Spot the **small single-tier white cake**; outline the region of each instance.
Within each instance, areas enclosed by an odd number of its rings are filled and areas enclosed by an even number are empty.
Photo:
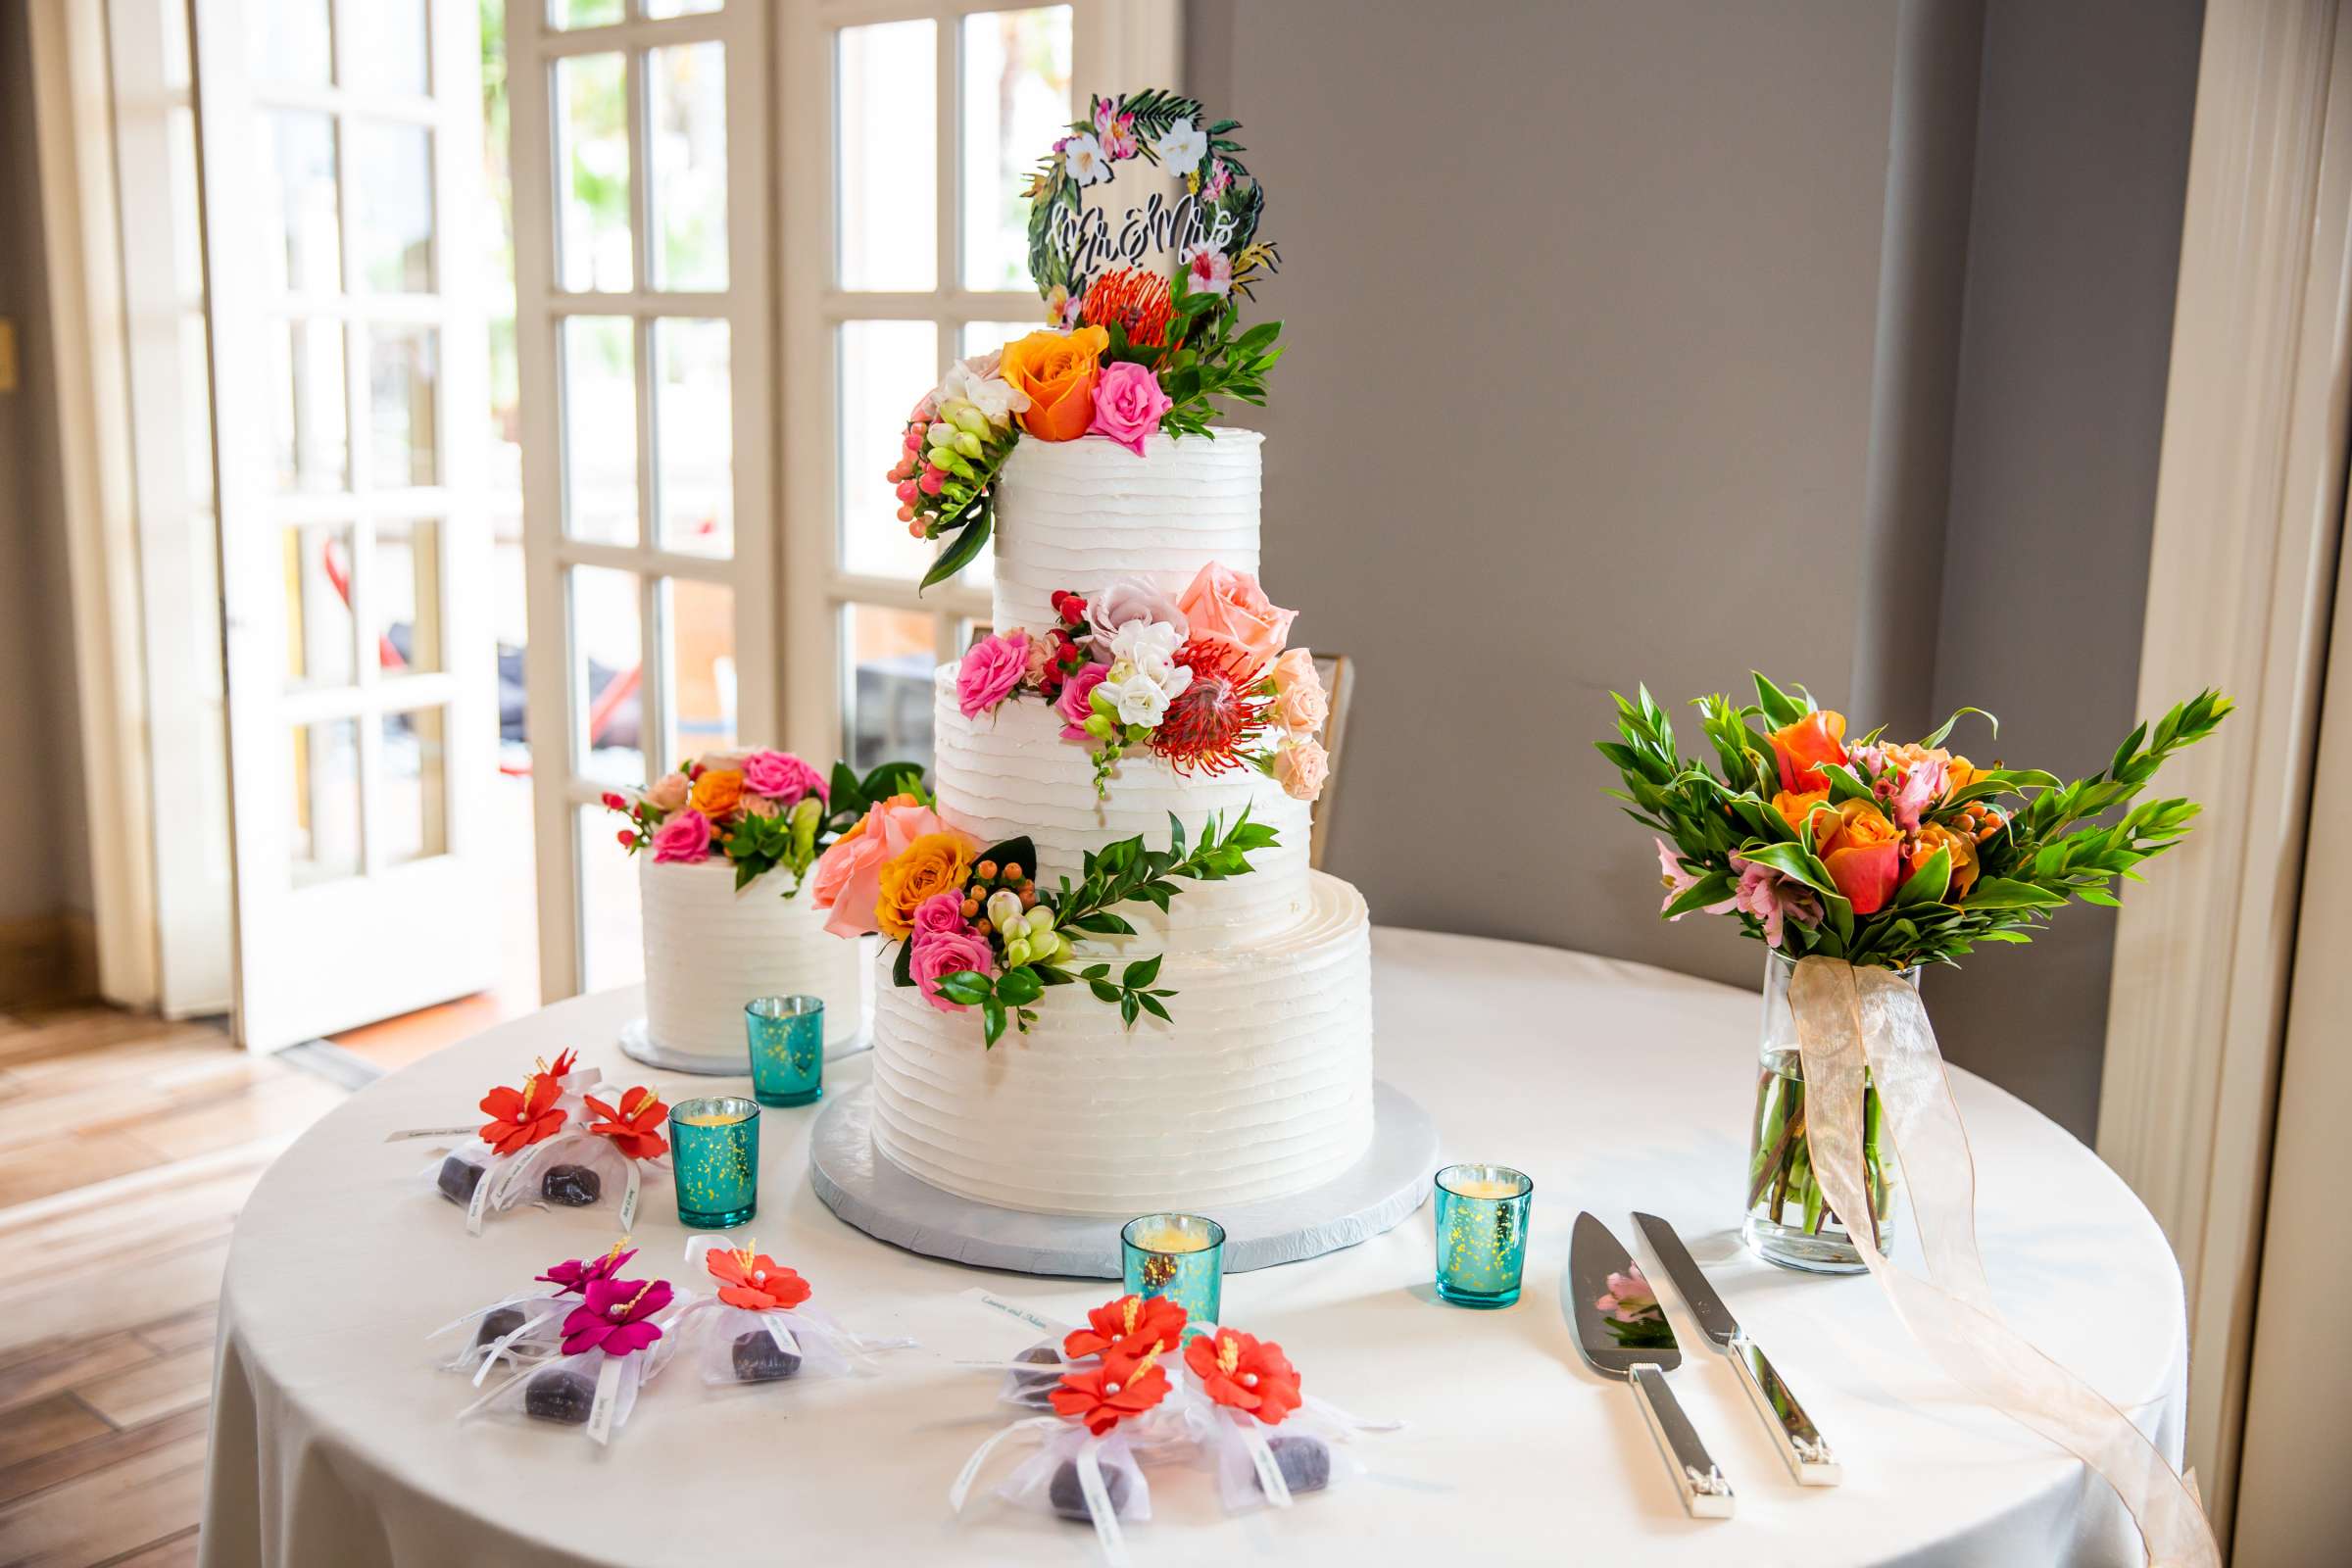
[[[1373,1136],[1373,1056],[1367,910],[1351,885],[1308,869],[1309,809],[1256,770],[1187,776],[1139,747],[1118,762],[1106,798],[1097,798],[1089,750],[1059,739],[1061,720],[1038,702],[1011,702],[972,719],[960,713],[952,666],[940,670],[935,696],[939,813],[986,845],[1025,834],[1035,843],[1041,882],[1077,876],[1086,852],[1140,833],[1152,848],[1167,848],[1171,810],[1195,838],[1212,815],[1230,822],[1245,808],[1279,831],[1277,847],[1251,853],[1252,873],[1223,882],[1186,884],[1165,915],[1148,906],[1121,906],[1137,935],[1098,944],[1135,956],[1158,953],[1172,1023],[1143,1016],[1133,1028],[1078,987],[1049,990],[1033,1026],[986,1049],[977,1015],[939,1010],[881,971],[875,1013],[874,1144],[889,1160],[941,1189],[1002,1206],[1048,1212],[1126,1216],[1160,1208],[1202,1210],[1297,1194],[1339,1176],[1363,1155]],[[1151,437],[1141,458],[1102,437],[1018,445],[998,487],[993,622],[999,630],[1052,626],[1054,589],[1090,595],[1121,577],[1141,577],[1175,595],[1210,561],[1254,573],[1259,560],[1260,435],[1221,429],[1213,440]]]
[[[836,1051],[865,1029],[860,945],[832,936],[806,894],[785,898],[790,873],[770,872],[737,891],[733,863],[717,858],[698,863],[657,862],[647,853],[639,856],[648,1041],[651,1059],[686,1070],[749,1074],[750,1058],[744,1007],[760,996],[816,995],[826,1003],[826,1044]]]

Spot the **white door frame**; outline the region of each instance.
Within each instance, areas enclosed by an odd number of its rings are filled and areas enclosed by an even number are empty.
[[[507,35],[514,175],[516,340],[522,429],[525,570],[530,636],[526,656],[526,702],[532,760],[542,999],[552,1003],[582,989],[581,855],[621,853],[602,833],[584,848],[577,808],[594,807],[608,786],[583,775],[588,692],[577,674],[567,578],[572,566],[612,567],[638,574],[643,662],[640,737],[649,767],[667,768],[680,759],[662,755],[676,727],[666,583],[677,578],[723,584],[732,592],[739,740],[768,745],[783,733],[778,682],[774,496],[769,232],[770,7],[737,0],[715,13],[656,21],[638,15],[613,25],[564,30],[548,25],[545,0],[507,0]],[[726,71],[728,288],[705,292],[656,289],[651,263],[648,100],[642,50],[708,40],[723,45]],[[729,328],[733,465],[733,554],[725,560],[663,549],[657,532],[653,330],[659,318],[724,320]],[[558,59],[622,51],[626,64],[632,290],[571,293],[559,287],[552,76]],[[565,526],[562,329],[571,317],[624,317],[632,319],[636,385],[637,544],[624,546],[569,538]]]
[[[2295,951],[2316,723],[2344,498],[2348,384],[2352,384],[2352,37],[2339,0],[2214,0],[2205,15],[2139,682],[2139,710],[2148,715],[2209,684],[2239,705],[2217,738],[2175,762],[2160,786],[2206,805],[2195,830],[2123,907],[2114,959],[2097,1148],[2148,1204],[2174,1246],[2184,1275],[2191,1330],[2187,1446],[2220,1537],[2230,1539],[2290,961]]]

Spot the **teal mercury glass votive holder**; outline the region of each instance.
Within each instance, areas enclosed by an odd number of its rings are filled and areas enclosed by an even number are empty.
[[[1221,1310],[1222,1248],[1226,1232],[1217,1222],[1200,1216],[1160,1212],[1132,1219],[1121,1229],[1123,1279],[1127,1293],[1146,1298],[1164,1297],[1185,1307],[1189,1325],[1216,1324]]]
[[[1484,1308],[1510,1306],[1520,1298],[1533,1180],[1518,1170],[1495,1164],[1470,1163],[1446,1166],[1436,1176],[1436,1287],[1441,1298],[1456,1305]]]
[[[755,998],[745,1008],[755,1095],[761,1105],[784,1107],[805,1105],[820,1100],[824,1053],[825,1005],[820,997],[800,995]]]
[[[728,1229],[751,1220],[756,1215],[760,1107],[755,1101],[740,1097],[713,1097],[681,1102],[670,1108],[669,1127],[677,1206],[681,1223],[693,1229]]]

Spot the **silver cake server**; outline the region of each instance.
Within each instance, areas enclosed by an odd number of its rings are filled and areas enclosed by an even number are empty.
[[[1728,1354],[1755,1405],[1778,1440],[1777,1445],[1794,1480],[1805,1486],[1834,1486],[1841,1481],[1841,1468],[1811,1420],[1759,1347],[1744,1335],[1730,1309],[1710,1284],[1668,1220],[1637,1211],[1633,1216],[1710,1342]]]
[[[1598,1372],[1628,1382],[1667,1463],[1684,1505],[1692,1517],[1723,1518],[1734,1514],[1735,1494],[1668,1387],[1666,1374],[1679,1366],[1681,1357],[1675,1336],[1643,1275],[1612,1233],[1590,1212],[1580,1213],[1574,1227],[1569,1270],[1570,1290],[1563,1305],[1586,1360]]]

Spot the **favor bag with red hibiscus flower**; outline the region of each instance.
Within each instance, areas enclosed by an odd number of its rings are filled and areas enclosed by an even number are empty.
[[[633,1228],[643,1168],[657,1168],[668,1146],[662,1132],[668,1108],[651,1087],[632,1086],[615,1094],[601,1089],[597,1070],[578,1068],[567,1051],[552,1064],[542,1063],[518,1087],[495,1086],[479,1102],[487,1117],[473,1140],[449,1153],[430,1172],[431,1185],[444,1197],[466,1206],[468,1231],[478,1235],[487,1218],[526,1202],[571,1207],[614,1206],[619,1230]]]
[[[913,1346],[913,1340],[868,1338],[844,1328],[810,1302],[814,1288],[797,1272],[760,1250],[755,1240],[736,1247],[722,1237],[690,1237],[685,1250],[690,1276],[701,1275],[711,1294],[695,1298],[672,1331],[706,1385],[718,1388],[752,1387],[843,1375],[872,1369],[874,1350]]]
[[[677,1343],[670,1332],[687,1307],[667,1281],[625,1278],[610,1273],[583,1279],[581,1292],[563,1317],[555,1357],[521,1369],[458,1413],[460,1421],[480,1414],[550,1429],[577,1428],[601,1446],[628,1421],[641,1392],[672,1359]]]
[[[1381,1430],[1395,1424],[1362,1421],[1303,1394],[1300,1377],[1279,1345],[1236,1329],[1221,1327],[1194,1338],[1185,1347],[1184,1367],[1195,1397],[1186,1405],[1187,1422],[1217,1480],[1220,1498],[1228,1512],[1239,1513],[1262,1506],[1287,1507],[1301,1496],[1322,1493],[1363,1474],[1362,1464],[1345,1447],[1351,1430]]]
[[[1047,1337],[1020,1350],[1007,1365],[998,1396],[1003,1402],[1039,1411],[1052,1408],[1051,1396],[1065,1372],[1093,1368],[1107,1349],[1138,1357],[1157,1344],[1170,1355],[1181,1342],[1187,1314],[1181,1305],[1163,1298],[1146,1298],[1130,1295],[1119,1297],[1088,1311],[1085,1324],[1074,1326],[1022,1310],[1028,1319],[1048,1328]]]
[[[551,1264],[530,1283],[466,1313],[428,1334],[428,1341],[460,1333],[459,1348],[443,1365],[446,1370],[468,1373],[478,1388],[497,1367],[514,1369],[542,1362],[560,1354],[564,1319],[583,1301],[588,1285],[616,1275],[636,1255],[624,1237],[604,1254]]]
[[[1000,1500],[1030,1512],[1073,1523],[1092,1524],[1106,1561],[1119,1566],[1127,1561],[1121,1525],[1150,1519],[1150,1491],[1133,1443],[1136,1427],[1162,1407],[1176,1388],[1156,1348],[1136,1358],[1109,1349],[1061,1375],[1052,1393],[1053,1413],[1015,1421],[980,1445],[949,1491],[951,1505],[960,1513],[987,1460],[999,1446],[1015,1442],[1034,1442],[1036,1448],[993,1490]]]

